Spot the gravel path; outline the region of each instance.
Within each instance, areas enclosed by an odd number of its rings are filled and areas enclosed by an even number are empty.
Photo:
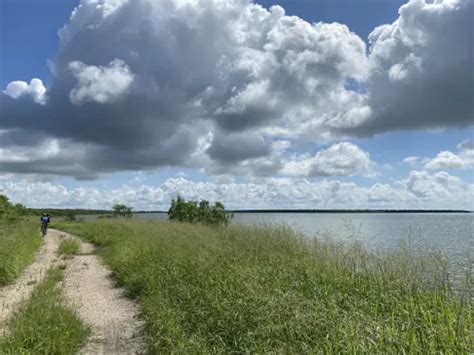
[[[58,260],[57,251],[60,240],[60,232],[50,229],[45,237],[44,243],[37,254],[35,261],[24,270],[22,274],[13,284],[0,288],[0,335],[5,335],[6,329],[7,321],[23,300],[29,298],[36,285],[46,276],[47,272]]]
[[[80,318],[91,327],[92,334],[89,342],[80,354],[144,354],[142,334],[142,323],[139,319],[140,310],[137,303],[124,297],[123,289],[116,287],[111,277],[111,271],[105,267],[96,255],[78,255],[69,261],[66,270],[64,283],[66,299],[75,310]],[[82,254],[92,253],[94,245],[82,242],[81,249]]]

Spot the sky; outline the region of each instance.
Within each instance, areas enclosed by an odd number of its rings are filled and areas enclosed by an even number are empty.
[[[301,208],[474,209],[474,71],[473,60],[474,46],[474,0],[255,0],[0,0],[0,188],[11,200],[32,207],[109,208],[116,203],[124,203],[138,210],[164,210],[178,194],[185,198],[218,201],[233,209]]]

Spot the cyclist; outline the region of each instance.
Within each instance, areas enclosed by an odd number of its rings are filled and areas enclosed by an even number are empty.
[[[43,238],[46,235],[49,223],[50,223],[50,217],[48,213],[43,213],[40,220],[41,220],[41,230]]]

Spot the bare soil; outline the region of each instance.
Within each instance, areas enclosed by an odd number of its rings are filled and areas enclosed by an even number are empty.
[[[140,354],[144,352],[142,333],[142,323],[139,318],[140,312],[139,304],[125,297],[123,289],[116,287],[111,275],[111,271],[103,265],[96,255],[82,255],[92,253],[94,249],[93,244],[81,243],[81,255],[76,255],[73,259],[69,260],[65,275],[64,286],[66,298],[83,322],[91,327],[92,334],[89,342],[80,354]]]

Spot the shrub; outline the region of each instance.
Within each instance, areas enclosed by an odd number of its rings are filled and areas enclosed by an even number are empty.
[[[19,204],[13,205],[6,196],[0,194],[0,222],[5,221],[15,221],[21,218],[25,213],[25,208],[23,205]]]
[[[116,204],[113,208],[114,214],[119,217],[131,218],[133,214],[132,209],[132,208],[127,206],[123,204]]]
[[[75,216],[74,212],[70,211],[66,213],[65,218],[66,221],[76,221],[77,219],[76,214]]]
[[[196,223],[211,225],[217,225],[226,226],[232,218],[232,214],[226,211],[224,205],[218,201],[212,206],[207,200],[202,200],[198,203],[197,201],[186,201],[178,195],[177,200],[172,200],[170,209],[169,209],[168,214],[169,220],[173,220],[181,222]]]

